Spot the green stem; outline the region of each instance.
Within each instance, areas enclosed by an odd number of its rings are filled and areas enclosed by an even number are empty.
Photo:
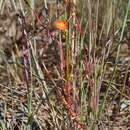
[[[68,37],[68,33],[67,31],[66,42],[66,78],[68,81],[69,77],[69,42]]]

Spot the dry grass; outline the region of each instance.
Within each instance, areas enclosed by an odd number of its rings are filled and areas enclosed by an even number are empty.
[[[8,129],[15,130],[17,129],[22,130],[79,130],[95,130],[100,129],[105,130],[113,128],[114,129],[129,129],[130,125],[130,117],[129,113],[130,109],[130,91],[129,87],[130,83],[130,49],[129,40],[130,30],[129,32],[130,1],[125,1],[121,0],[117,1],[91,0],[58,0],[54,1],[50,0],[37,1],[33,0],[21,0],[15,1],[1,0],[0,3],[0,92],[0,129],[4,130]],[[61,29],[55,28],[55,21],[59,19],[68,25],[67,27]]]

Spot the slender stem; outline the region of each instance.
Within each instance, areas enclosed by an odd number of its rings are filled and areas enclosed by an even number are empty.
[[[126,23],[128,15],[130,4],[130,0],[128,2],[128,4],[125,17],[124,20],[122,29],[120,39],[121,42],[123,37],[123,36]]]
[[[69,77],[69,42],[68,38],[69,34],[67,34],[66,39],[66,77],[67,81]],[[69,33],[69,32],[70,31],[66,32]]]

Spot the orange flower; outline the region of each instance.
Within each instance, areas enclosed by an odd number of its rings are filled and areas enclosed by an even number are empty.
[[[68,23],[64,20],[56,20],[55,23],[55,27],[60,30],[64,30],[67,29],[68,25]]]

